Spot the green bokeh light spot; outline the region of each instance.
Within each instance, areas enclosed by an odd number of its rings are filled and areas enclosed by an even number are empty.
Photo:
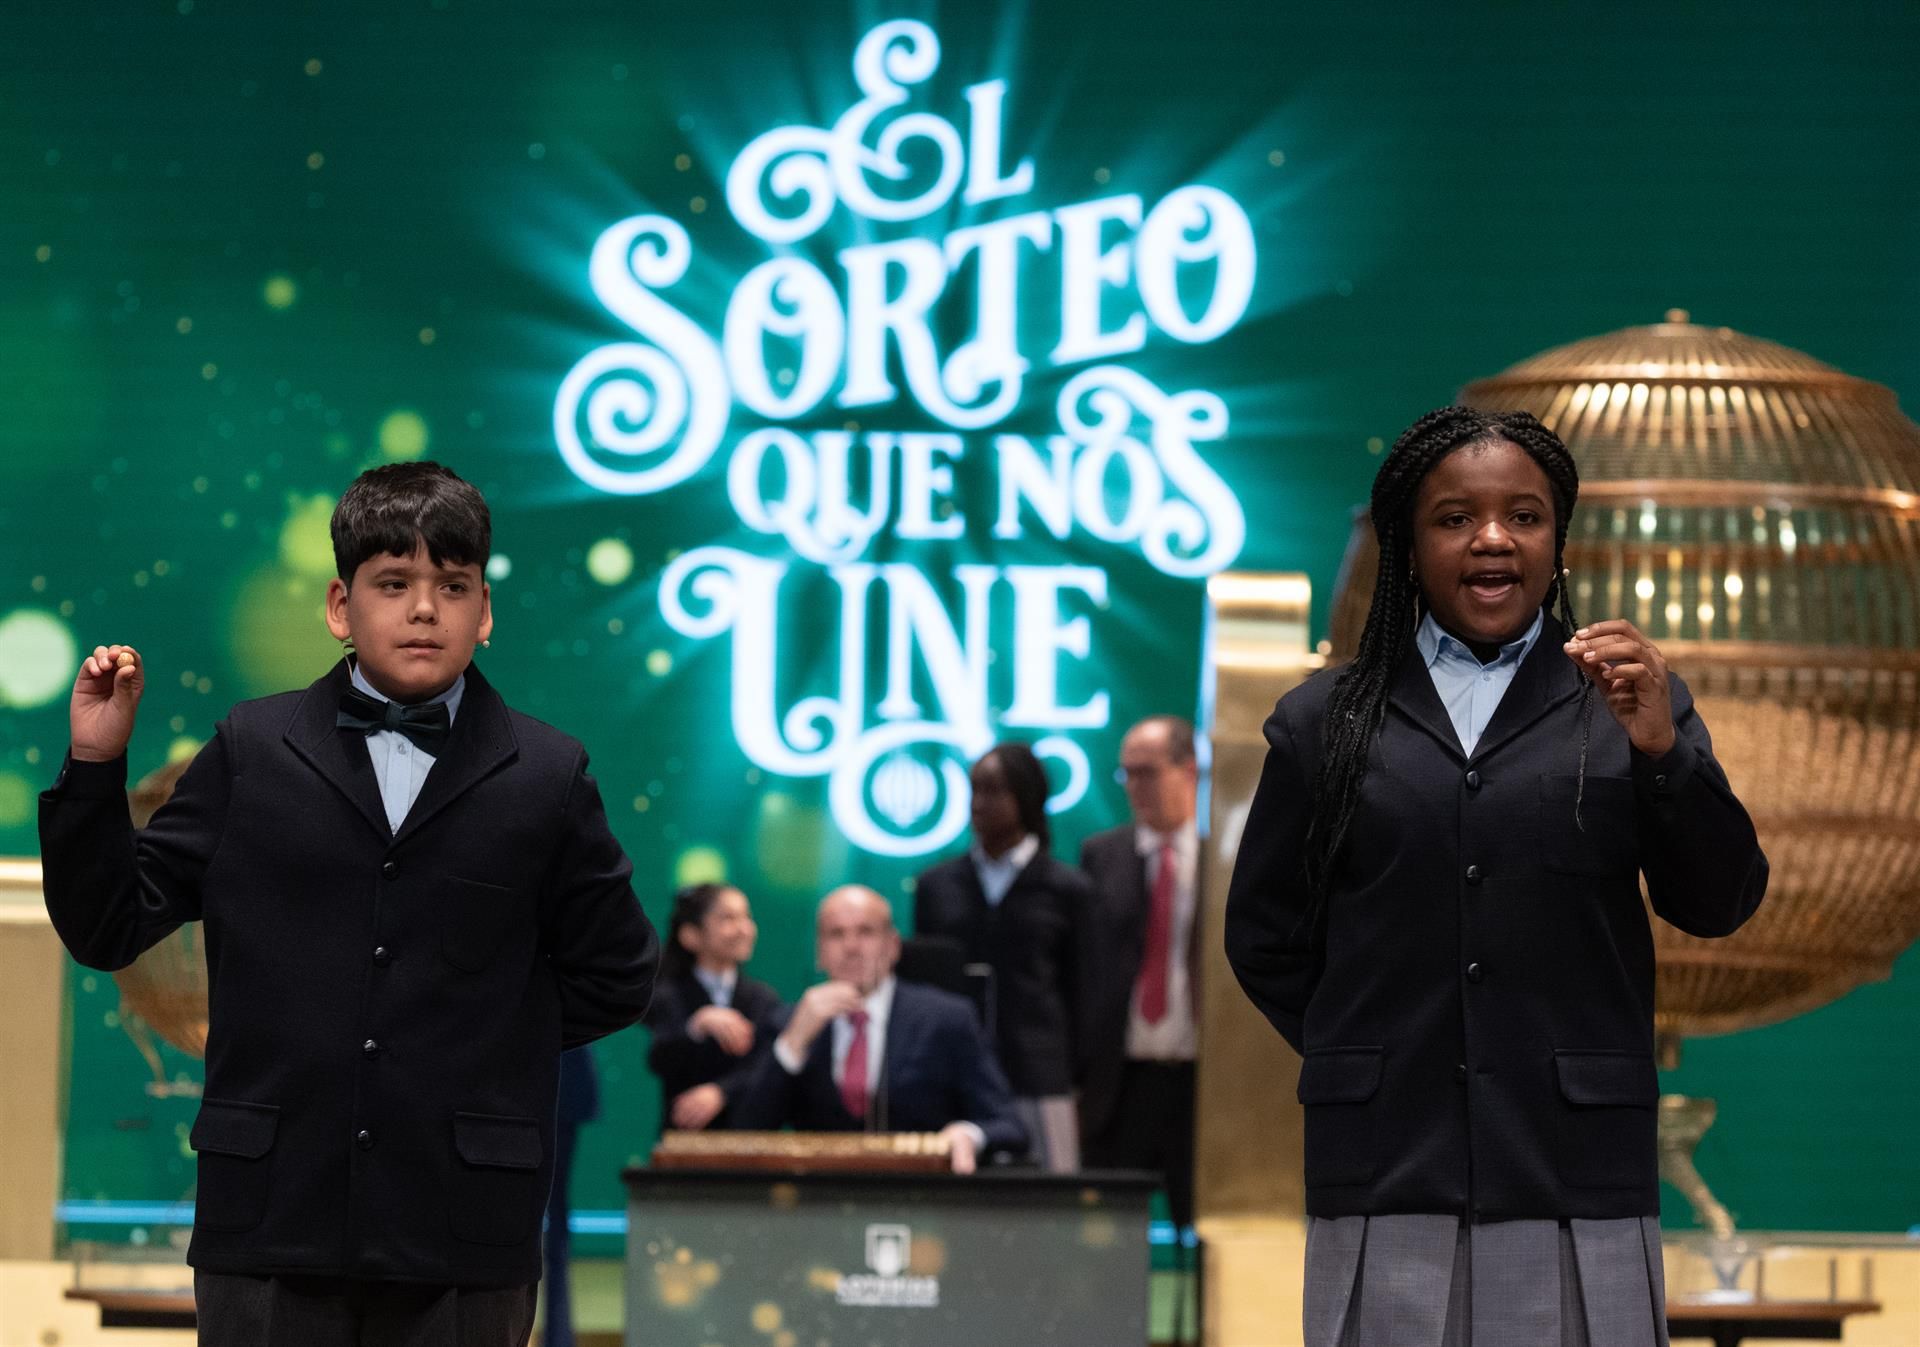
[[[69,691],[76,674],[80,653],[66,624],[53,614],[40,609],[24,608],[15,610],[0,622],[0,704],[21,708],[43,706]]]
[[[282,311],[289,309],[298,301],[298,287],[293,278],[283,273],[276,273],[269,276],[263,285],[262,294],[263,301],[271,310]]]
[[[21,827],[31,822],[35,811],[36,790],[34,785],[17,774],[0,772],[0,827]]]
[[[586,568],[590,576],[600,584],[608,586],[619,585],[631,576],[634,564],[634,557],[631,547],[621,539],[608,537],[600,540],[592,545],[586,556]]]
[[[776,886],[808,892],[817,888],[825,875],[843,873],[848,856],[847,844],[822,807],[802,803],[783,791],[768,791],[760,794],[752,830],[753,853],[758,869]]]
[[[324,603],[327,585],[324,578],[300,574],[278,564],[259,568],[243,580],[235,594],[230,614],[229,637],[234,667],[245,695],[265,695],[304,686],[325,672],[339,657],[341,651],[324,626]]]
[[[727,860],[717,848],[696,846],[683,851],[676,860],[674,870],[674,881],[677,888],[704,883],[721,883],[727,880]]]
[[[288,518],[282,529],[279,541],[280,560],[287,569],[303,576],[330,579],[336,571],[330,532],[330,520],[336,503],[331,496],[320,494],[310,497],[290,496]]]
[[[377,439],[380,452],[389,462],[420,460],[425,455],[430,438],[427,423],[419,413],[405,408],[390,412],[380,423],[377,432]]]

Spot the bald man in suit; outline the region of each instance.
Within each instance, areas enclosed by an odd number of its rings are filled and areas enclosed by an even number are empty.
[[[898,980],[893,973],[902,947],[889,903],[871,888],[848,884],[826,895],[816,913],[817,959],[828,980],[804,992],[736,1106],[736,1125],[746,1128],[794,1127],[801,1130],[937,1132],[947,1144],[954,1173],[971,1173],[982,1155],[1023,1151],[1028,1138],[1015,1113],[1009,1085],[986,1040],[971,1002],[950,993]]]

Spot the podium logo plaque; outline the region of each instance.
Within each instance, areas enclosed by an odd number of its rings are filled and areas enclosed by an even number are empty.
[[[910,1228],[903,1224],[878,1223],[867,1225],[865,1233],[865,1257],[870,1273],[841,1276],[836,1289],[836,1302],[842,1306],[872,1308],[936,1308],[939,1303],[939,1281],[937,1277],[904,1275],[910,1263],[912,1237]]]

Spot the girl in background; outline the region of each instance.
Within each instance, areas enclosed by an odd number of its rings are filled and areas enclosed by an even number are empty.
[[[709,882],[682,888],[675,897],[658,980],[647,1021],[653,1035],[647,1062],[662,1084],[663,1130],[725,1128],[729,1103],[747,1082],[760,1053],[770,1045],[786,1009],[777,994],[765,984],[743,975],[739,969],[753,954],[758,933],[746,896],[737,887]]]
[[[968,962],[989,964],[993,971],[993,1027],[996,1052],[1013,1088],[1016,1108],[1032,1142],[1032,1159],[1054,1173],[1079,1169],[1079,1138],[1073,1091],[1079,1070],[1078,1027],[1083,1018],[1078,947],[1087,935],[1093,888],[1083,872],[1050,856],[1050,829],[1045,806],[1050,791],[1042,765],[1027,745],[1011,741],[991,748],[970,770],[972,845],[966,854],[930,868],[915,880],[915,936],[944,936],[959,942]]]

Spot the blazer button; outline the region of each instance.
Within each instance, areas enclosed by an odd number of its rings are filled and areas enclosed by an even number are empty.
[[[1666,788],[1668,779],[1665,774],[1656,774],[1653,779],[1653,784],[1657,790]]]
[[[388,966],[392,960],[392,954],[386,946],[376,946],[372,952],[372,960],[377,966],[384,967]]]
[[[356,1133],[355,1140],[357,1147],[363,1151],[372,1149],[374,1142],[374,1134],[369,1130],[362,1129]]]
[[[1478,790],[1481,784],[1481,779],[1477,770],[1469,770],[1465,776],[1465,785],[1470,790]]]
[[[1482,872],[1478,864],[1470,864],[1465,871],[1465,880],[1470,885],[1477,885],[1482,880]]]
[[[1484,971],[1479,963],[1475,962],[1469,964],[1466,969],[1466,976],[1469,982],[1477,984],[1484,980]]]
[[[369,1059],[377,1057],[381,1051],[381,1047],[376,1040],[368,1039],[363,1044],[363,1055]]]
[[[1454,1073],[1455,1082],[1464,1083],[1468,1080],[1468,1067],[1463,1063],[1455,1065]]]
[[[390,880],[397,876],[399,869],[396,862],[389,860],[382,865],[381,872],[384,877]]]

